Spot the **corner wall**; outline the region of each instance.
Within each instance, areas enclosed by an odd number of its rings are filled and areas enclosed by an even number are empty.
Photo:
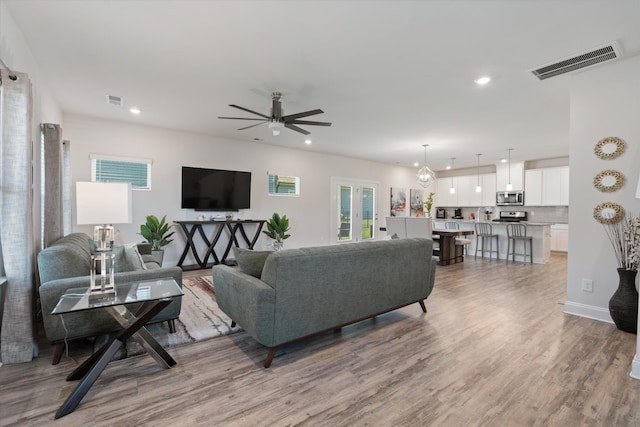
[[[577,74],[573,77],[570,101],[570,199],[569,222],[570,226],[567,289],[565,312],[611,322],[608,310],[608,302],[617,287],[618,281],[616,259],[602,225],[592,218],[593,208],[600,203],[609,201],[619,203],[628,212],[640,214],[640,200],[634,198],[640,169],[640,58],[636,57],[599,67],[589,71]],[[593,188],[593,179],[596,174],[608,168],[622,172],[627,180],[622,189],[612,193],[603,193]],[[612,160],[602,160],[595,156],[593,150],[596,143],[601,139],[610,136],[620,137],[628,143],[624,155]],[[593,293],[580,290],[582,278],[593,280]]]

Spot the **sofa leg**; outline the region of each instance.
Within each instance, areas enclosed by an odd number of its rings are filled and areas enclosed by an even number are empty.
[[[426,307],[424,303],[424,300],[420,300],[419,303],[421,308],[424,313],[426,313],[427,312]]]
[[[54,351],[52,359],[52,365],[57,365],[60,361],[65,348],[64,343],[59,343],[54,345]]]
[[[265,368],[269,368],[275,356],[276,351],[277,349],[276,347],[272,347],[271,349],[270,347],[266,360],[265,358],[264,366]]]
[[[236,325],[236,323],[233,319],[231,323],[231,328],[235,327]]]
[[[176,333],[175,319],[171,319],[167,321],[169,329],[169,331],[171,334]]]

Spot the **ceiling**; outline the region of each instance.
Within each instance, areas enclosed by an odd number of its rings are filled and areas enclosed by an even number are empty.
[[[480,164],[494,164],[512,148],[512,162],[567,156],[569,152],[569,89],[571,73],[539,81],[528,70],[613,41],[618,41],[625,59],[640,54],[640,0],[385,1],[128,1],[6,0],[10,13],[20,28],[63,112],[190,131],[262,144],[273,144],[406,166],[424,162],[424,144],[429,144],[426,161],[433,170],[441,170],[455,157],[455,168],[476,167],[476,153],[482,153]],[[287,129],[272,137],[266,124],[238,132],[246,122],[216,119],[220,116],[253,117],[227,105],[236,104],[268,115],[273,91],[282,92],[285,115],[320,108],[326,113],[306,119],[333,122],[331,127],[300,126],[311,131],[312,146],[304,145],[304,135]],[[123,96],[124,107],[108,105],[106,95]],[[488,85],[478,86],[473,81],[484,74],[493,78]],[[137,117],[127,111],[132,105],[143,110]]]

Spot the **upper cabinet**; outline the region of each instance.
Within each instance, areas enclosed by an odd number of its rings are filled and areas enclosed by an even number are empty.
[[[569,202],[569,166],[561,167],[526,170],[525,175],[525,205],[530,206],[568,206]]]
[[[470,175],[453,177],[445,177],[437,180],[436,202],[436,206],[441,207],[484,207],[495,206],[496,182],[496,174],[492,174]],[[455,193],[451,195],[450,190],[452,183],[455,189]],[[476,188],[479,182],[481,186],[481,192],[476,192]]]

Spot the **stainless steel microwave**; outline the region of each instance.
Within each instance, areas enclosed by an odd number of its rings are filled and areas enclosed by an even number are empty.
[[[520,191],[504,191],[496,193],[496,206],[505,206],[524,205],[524,192]]]

